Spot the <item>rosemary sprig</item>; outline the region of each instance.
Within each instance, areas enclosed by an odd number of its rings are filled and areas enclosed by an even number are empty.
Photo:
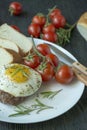
[[[29,76],[26,72],[22,70],[22,74],[26,77],[29,78]]]
[[[17,73],[21,71],[21,68],[17,68],[11,75],[11,77],[15,76]]]
[[[42,94],[43,98],[47,98],[51,99],[55,97],[53,96],[55,96],[60,92],[63,90],[61,89],[57,91],[51,91],[41,92],[41,96]]]
[[[17,105],[15,111],[17,112],[8,116],[10,117],[21,116],[25,115],[29,115],[30,113],[31,112],[35,110],[33,109],[19,105],[18,107]]]
[[[37,112],[35,113],[38,113],[46,109],[52,109],[53,107],[43,104],[42,102],[37,99],[35,100],[36,102],[37,103],[31,106],[37,109]]]
[[[32,111],[36,111],[36,113],[38,113],[42,111],[42,110],[54,108],[50,106],[48,106],[44,104],[40,101],[38,99],[34,100],[37,102],[29,107],[27,107],[20,105],[16,106],[15,112],[17,112],[10,115],[8,116],[11,117],[20,116],[29,115]]]
[[[20,67],[16,69],[11,75],[11,77],[14,77],[17,73],[21,71],[24,76],[28,78],[29,78],[29,75],[24,71],[22,67]]]
[[[60,28],[56,30],[56,34],[58,35],[58,44],[62,46],[65,45],[70,42],[71,34],[71,33],[74,28],[76,24],[72,24],[74,25],[69,26],[71,25],[67,26],[69,28]]]

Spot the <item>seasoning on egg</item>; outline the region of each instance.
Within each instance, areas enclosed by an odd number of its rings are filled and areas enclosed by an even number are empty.
[[[29,78],[29,76],[30,72],[28,68],[24,66],[19,65],[21,64],[17,64],[13,66],[10,66],[10,67],[6,69],[5,74],[13,81],[18,83],[22,83],[28,80]]]

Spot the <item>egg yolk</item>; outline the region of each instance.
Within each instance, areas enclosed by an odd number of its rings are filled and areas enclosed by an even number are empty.
[[[13,81],[18,83],[22,83],[28,80],[29,78],[30,71],[29,70],[27,67],[20,65],[15,65],[13,66],[12,66],[6,69],[5,74]]]

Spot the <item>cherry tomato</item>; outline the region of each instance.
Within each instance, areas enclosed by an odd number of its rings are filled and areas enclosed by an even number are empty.
[[[66,84],[70,83],[73,79],[74,75],[73,70],[71,69],[72,68],[67,65],[62,65],[59,69],[59,71],[58,69],[55,75],[55,78],[59,83]]]
[[[51,63],[56,67],[57,67],[59,63],[59,59],[58,58],[55,54],[51,53],[47,55],[46,56],[47,60]]]
[[[21,14],[23,9],[22,8],[22,4],[18,2],[12,2],[9,6],[9,10],[12,15],[20,15]]]
[[[45,33],[51,32],[55,32],[55,30],[56,30],[54,25],[51,23],[47,25],[43,27],[43,28],[42,32]]]
[[[34,37],[36,37],[36,38],[40,36],[41,29],[39,25],[35,23],[31,23],[28,27],[28,33]]]
[[[56,42],[58,37],[56,33],[54,32],[47,32],[49,33],[44,33],[42,37],[42,39],[52,42]]]
[[[16,30],[16,31],[20,32],[19,26],[18,28],[16,25],[12,25],[10,26]]]
[[[34,69],[40,64],[40,60],[39,56],[35,55],[33,56],[31,55],[27,57],[29,58],[24,60],[24,64]]]
[[[37,71],[41,74],[42,80],[43,81],[48,81],[52,79],[54,75],[54,69],[52,65],[48,62],[46,63],[47,62],[40,64],[37,69]]]
[[[46,56],[46,55],[51,53],[50,47],[46,44],[38,44],[36,48],[37,48],[37,49],[42,55]]]
[[[57,15],[55,16],[51,19],[53,24],[56,28],[64,27],[66,23],[66,20],[64,16],[62,15]]]
[[[50,19],[52,19],[54,16],[59,15],[61,14],[61,10],[57,8],[53,9],[54,10],[50,13],[49,17],[50,15]]]
[[[43,27],[46,21],[46,19],[44,15],[42,14],[37,14],[39,15],[35,15],[32,20],[32,23],[36,23],[37,24],[41,26],[39,27]]]

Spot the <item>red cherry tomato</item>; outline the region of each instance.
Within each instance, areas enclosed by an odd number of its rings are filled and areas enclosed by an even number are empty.
[[[46,44],[38,44],[36,48],[37,48],[37,49],[42,55],[46,56],[46,55],[51,53],[50,47]]]
[[[35,23],[31,23],[28,27],[28,33],[34,37],[36,37],[36,38],[40,36],[41,29],[39,25]]]
[[[50,19],[52,19],[54,16],[59,15],[61,14],[61,10],[57,8],[53,9],[54,10],[50,13],[49,17],[50,15]]]
[[[18,28],[16,25],[12,25],[10,26],[16,30],[16,31],[20,32],[19,26]]]
[[[71,82],[73,80],[74,74],[72,69],[70,69],[72,68],[66,65],[64,65],[60,67],[59,70],[58,69],[55,75],[55,80],[56,78],[57,82],[64,84],[67,84]]]
[[[35,55],[33,56],[31,55],[27,57],[29,58],[24,60],[24,64],[34,69],[35,68],[40,64],[40,60],[39,56]]]
[[[41,26],[39,27],[43,27],[46,21],[46,19],[44,15],[40,14],[41,15],[35,15],[32,20],[32,23],[36,23],[37,24]]]
[[[54,75],[54,70],[53,66],[49,63],[45,63],[47,62],[40,64],[37,69],[37,71],[41,74],[42,80],[43,81],[48,81],[52,79]]]
[[[53,24],[56,28],[64,27],[66,23],[66,20],[64,16],[62,15],[57,15],[55,16],[51,19]]]
[[[9,10],[11,14],[16,15],[20,15],[21,14],[23,9],[22,8],[22,4],[18,2],[12,2],[9,6]]]
[[[55,30],[56,30],[54,25],[51,23],[47,25],[43,27],[43,28],[42,32],[45,33],[51,32],[55,32]]]
[[[52,42],[56,42],[58,38],[57,34],[54,32],[47,32],[49,33],[44,33],[42,37],[42,39]]]
[[[59,60],[57,56],[52,53],[51,53],[47,55],[46,56],[47,60],[51,63],[56,67],[58,66],[59,62]]]

